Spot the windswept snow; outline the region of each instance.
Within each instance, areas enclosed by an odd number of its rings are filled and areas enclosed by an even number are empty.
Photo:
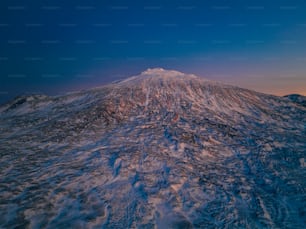
[[[306,198],[306,108],[300,104],[287,98],[277,97],[211,81],[189,74],[157,68],[147,70],[137,76],[102,87],[55,97],[35,96],[17,98],[0,108],[0,228],[8,228],[171,228],[305,228]]]

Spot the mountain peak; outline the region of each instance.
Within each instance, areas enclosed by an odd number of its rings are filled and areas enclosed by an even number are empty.
[[[184,73],[174,70],[168,70],[161,68],[148,68],[148,69],[142,72],[141,75],[144,76],[180,76],[185,75]]]
[[[141,81],[149,79],[150,80],[154,80],[158,79],[163,81],[166,80],[166,81],[171,80],[169,81],[176,80],[196,79],[199,79],[199,77],[195,75],[183,73],[175,70],[168,70],[161,68],[148,68],[148,69],[142,72],[138,75],[130,77],[125,80],[121,81],[121,83],[130,82]]]

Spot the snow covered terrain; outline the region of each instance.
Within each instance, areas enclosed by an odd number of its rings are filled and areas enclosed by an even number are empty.
[[[253,228],[306,228],[306,106],[288,97],[277,97],[203,79],[193,75],[157,68],[147,70],[139,75],[106,86],[55,97],[41,95],[21,96],[0,107],[0,228]]]
[[[304,96],[296,94],[293,94],[285,96],[286,97],[292,101],[299,104],[305,106],[306,108],[306,96]]]

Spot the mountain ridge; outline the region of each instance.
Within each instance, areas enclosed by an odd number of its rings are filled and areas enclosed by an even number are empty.
[[[140,83],[136,81],[155,80],[153,81],[160,80],[168,81],[177,80],[195,80],[196,82],[203,83],[219,85],[223,87],[230,87],[244,90],[248,90],[255,93],[265,95],[269,95],[264,93],[258,92],[251,90],[224,83],[217,81],[209,80],[202,77],[199,77],[193,74],[185,74],[181,72],[174,70],[166,70],[162,68],[149,68],[138,75],[129,77],[125,79],[119,81],[115,81],[108,84],[88,89],[84,89],[80,91],[71,92],[67,94],[60,95],[54,96],[48,96],[44,94],[40,94],[20,95],[14,98],[6,103],[2,104],[1,107],[7,106],[9,104],[19,103],[21,101],[29,100],[29,101],[37,99],[41,100],[42,99],[56,99],[60,97],[67,97],[84,93],[89,93],[92,91],[96,91],[103,90],[111,86],[128,86],[126,85],[128,82],[133,83]],[[291,95],[282,96],[286,98],[295,97],[303,98],[304,96],[296,94],[289,94]],[[268,96],[274,96],[273,94]],[[296,102],[294,101],[291,99],[292,102]]]

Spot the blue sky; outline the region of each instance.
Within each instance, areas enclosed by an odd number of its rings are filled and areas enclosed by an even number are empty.
[[[160,67],[178,70],[268,93],[282,95],[290,93],[306,94],[306,2],[301,0],[271,1],[236,0],[230,1],[73,1],[12,1],[1,1],[0,18],[0,101],[25,93],[46,93],[52,95],[96,86],[133,75],[152,67]]]

